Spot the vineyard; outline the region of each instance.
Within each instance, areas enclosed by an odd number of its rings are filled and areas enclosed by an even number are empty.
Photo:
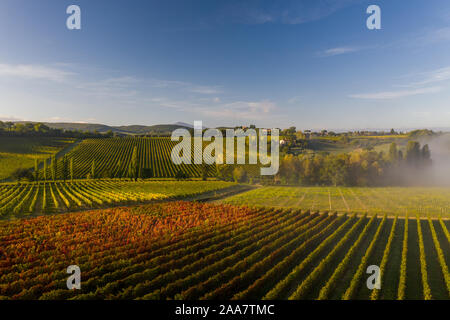
[[[225,203],[239,205],[279,207],[300,208],[305,210],[335,212],[341,213],[354,212],[382,215],[386,214],[403,216],[407,214],[411,216],[417,215],[450,218],[450,188],[427,188],[405,187],[367,188],[323,187],[263,187],[222,200]]]
[[[192,164],[185,164],[175,165],[171,158],[171,153],[173,148],[178,142],[174,142],[168,137],[157,138],[137,137],[128,137],[124,138],[106,138],[86,139],[66,154],[66,159],[73,163],[73,179],[85,178],[89,175],[92,175],[92,165],[95,164],[95,173],[96,177],[105,178],[119,178],[128,177],[129,173],[129,167],[132,160],[134,150],[136,147],[138,167],[139,167],[142,175],[144,171],[150,171],[151,177],[158,178],[168,178],[175,177],[178,172],[182,172],[189,177],[202,177],[204,172],[209,176],[215,176],[216,170],[214,165]],[[52,164],[50,159],[46,159],[46,167],[40,166],[39,173],[40,181],[45,178],[50,179],[52,176]],[[63,175],[63,166],[62,159],[58,159],[57,162],[55,175],[57,179],[62,179]],[[259,172],[258,165],[241,165],[253,172]],[[191,147],[192,159],[194,159],[195,148]],[[203,148],[210,143],[204,142]]]
[[[144,168],[151,169],[153,177],[174,177],[179,170],[191,177],[200,177],[202,174],[202,165],[188,165],[186,164],[176,165],[172,163],[171,156],[172,149],[178,142],[172,142],[170,138],[146,138],[132,137],[130,138],[121,138],[89,139],[84,140],[75,148],[67,154],[67,159],[73,159],[74,167],[73,174],[75,178],[84,178],[91,173],[91,168],[94,160],[98,177],[125,177],[127,174],[133,151],[137,147],[139,167]],[[61,178],[62,172],[62,166],[57,167],[57,176]],[[214,167],[208,166],[208,171],[209,175],[213,175]],[[48,166],[46,176],[51,177],[50,166]],[[45,176],[42,169],[40,173],[41,178]]]
[[[115,205],[122,205],[161,199],[166,199],[192,196],[211,191],[215,191],[233,186],[233,183],[214,181],[146,181],[134,182],[122,180],[76,180],[72,182],[65,182],[61,181],[53,182],[22,183],[12,184],[0,184],[0,219],[4,219],[51,213],[58,213],[88,208],[103,207]]]
[[[450,245],[449,222],[441,219],[409,219],[368,216],[321,214],[291,209],[250,208],[189,202],[171,202],[163,204],[151,204],[126,208],[114,208],[33,218],[19,221],[0,222],[0,297],[7,299],[293,299],[450,299],[450,280],[448,266],[450,262]],[[381,290],[369,290],[366,285],[368,265],[381,266]],[[77,264],[81,270],[81,290],[68,290],[66,267]]]

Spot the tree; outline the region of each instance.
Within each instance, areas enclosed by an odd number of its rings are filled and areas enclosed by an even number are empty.
[[[55,155],[53,155],[51,159],[51,170],[52,180],[54,181],[56,180],[57,168],[57,161]]]
[[[206,181],[208,177],[208,166],[205,164],[203,164],[201,169],[202,179],[204,181]]]
[[[329,175],[331,182],[334,186],[341,185],[347,185],[348,183],[348,173],[347,169],[348,167],[346,163],[346,155],[342,155],[335,158],[328,162],[330,166]]]
[[[32,181],[34,178],[34,176],[31,170],[32,169],[28,169],[20,168],[18,169],[16,169],[12,174],[12,176],[14,179],[19,181],[22,180]]]
[[[91,166],[91,170],[90,174],[92,179],[95,179],[96,177],[96,171],[95,160],[93,160]]]
[[[48,159],[45,159],[44,162],[44,166],[43,173],[44,181],[48,180],[47,179],[47,165]]]
[[[178,180],[188,179],[189,177],[190,176],[186,173],[180,170],[178,170],[175,175],[175,178]]]
[[[115,177],[120,179],[122,178],[122,174],[121,163],[120,159],[119,159],[116,165],[115,175],[114,175]]]
[[[216,175],[219,179],[227,181],[232,181],[233,177],[233,166],[225,164],[216,164]]]
[[[139,170],[138,153],[136,145],[133,149],[133,151],[130,164],[129,167],[129,177],[137,181],[139,174]]]
[[[71,158],[70,161],[70,166],[69,164],[70,170],[70,178],[73,183],[74,173],[74,167],[73,158]]]
[[[10,132],[14,126],[14,123],[9,121],[7,122],[5,122],[5,126],[7,127]]]
[[[421,161],[422,157],[422,153],[421,151],[420,144],[416,141],[409,141],[407,145],[406,152],[406,160],[409,165],[419,165]]]
[[[345,144],[349,143],[350,140],[349,140],[348,136],[344,135],[342,137],[341,135],[340,141]]]
[[[148,178],[152,178],[153,176],[153,170],[150,168],[144,168],[143,167],[142,172],[141,178],[147,179]]]
[[[64,182],[65,182],[68,176],[68,165],[67,156],[65,155],[62,160],[62,178]]]
[[[428,144],[425,144],[422,148],[421,152],[422,160],[424,165],[429,165],[431,162],[431,153]]]
[[[35,158],[34,165],[34,180],[37,181],[39,180],[39,174],[38,167],[39,165],[38,160],[39,159]]]
[[[390,146],[388,156],[388,160],[392,163],[396,163],[399,159],[399,154],[397,146],[397,144],[393,142]]]
[[[247,182],[247,173],[243,167],[242,166],[238,166],[234,168],[233,173],[233,178],[235,182]]]

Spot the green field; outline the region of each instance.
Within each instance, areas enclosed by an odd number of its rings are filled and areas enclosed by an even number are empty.
[[[61,150],[75,142],[75,139],[44,137],[4,137],[0,136],[0,180],[8,178],[14,170],[21,168],[32,168],[34,165],[35,157],[41,161],[61,151]]]
[[[238,186],[232,182],[214,181],[141,181],[137,182],[122,180],[76,180],[72,182],[58,181],[54,182],[22,183],[0,184],[0,219],[11,219],[37,215],[41,215],[93,208],[101,208],[122,205],[128,205],[155,200],[168,200],[196,196],[207,192],[231,189]]]
[[[382,151],[387,152],[392,142],[394,142],[398,145],[400,149],[404,149],[405,146],[408,140],[406,135],[397,135],[393,136],[353,136],[349,138],[348,142],[342,142],[340,137],[317,137],[309,139],[309,152],[323,152],[333,154],[348,153],[360,149],[371,147],[378,152]]]
[[[369,188],[323,187],[264,187],[236,195],[221,201],[225,203],[242,205],[278,207],[289,207],[322,212],[354,212],[361,213],[398,215],[403,216],[407,214],[414,216],[418,214],[422,216],[436,216],[450,217],[450,188],[409,188],[403,187]]]

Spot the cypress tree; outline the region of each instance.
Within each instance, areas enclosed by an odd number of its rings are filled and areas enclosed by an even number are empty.
[[[134,179],[136,182],[139,174],[139,167],[138,156],[137,147],[135,146],[132,154],[130,166],[129,170],[130,178],[134,178]]]
[[[71,158],[70,161],[70,178],[73,183],[74,171],[73,162],[73,158]]]
[[[92,161],[91,170],[91,178],[94,179],[95,179],[95,172],[96,174],[95,169],[95,160]]]
[[[44,178],[44,181],[48,180],[47,179],[47,163],[48,159],[45,159],[44,162],[44,167],[43,171],[44,170],[43,174]]]
[[[57,167],[56,157],[53,155],[51,159],[51,168],[52,180],[55,181],[56,181]]]
[[[122,177],[121,162],[119,158],[117,165],[116,176],[116,178],[117,176],[120,180]]]
[[[398,161],[399,155],[397,147],[397,144],[393,142],[390,146],[389,153],[389,159],[391,163],[396,163]]]
[[[68,176],[68,167],[67,158],[65,155],[62,160],[62,177],[64,181],[65,182]]]
[[[431,153],[428,144],[426,144],[422,147],[421,151],[421,155],[423,164],[425,165],[429,165],[431,162]]]
[[[35,158],[34,167],[34,176],[36,183],[39,179],[38,164],[38,160],[39,159]]]
[[[417,141],[409,141],[407,145],[406,154],[406,160],[409,165],[419,165],[422,159],[422,154],[421,150],[420,145]]]

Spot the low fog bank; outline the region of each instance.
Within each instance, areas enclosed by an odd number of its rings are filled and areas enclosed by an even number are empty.
[[[433,162],[430,171],[430,184],[438,186],[450,186],[450,133],[444,135],[432,138],[428,143],[430,147],[431,151],[431,157]]]
[[[424,169],[424,172],[419,175],[422,181],[411,181],[416,185],[418,184],[426,186],[432,186],[441,187],[443,186],[450,187],[450,132],[442,135],[426,139],[420,141],[421,144],[428,144],[430,148],[431,152],[432,165],[428,169]]]

